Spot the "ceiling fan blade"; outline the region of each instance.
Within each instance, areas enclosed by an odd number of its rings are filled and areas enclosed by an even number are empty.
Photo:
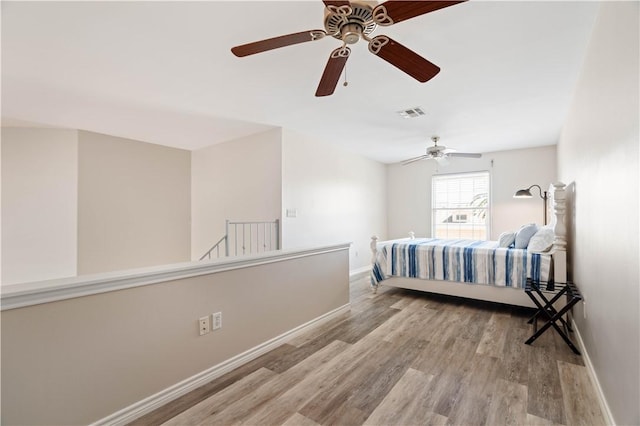
[[[325,68],[316,92],[315,96],[319,97],[331,95],[334,91],[347,60],[351,52],[350,47],[343,46],[333,50]]]
[[[400,163],[403,165],[407,165],[411,163],[425,159],[429,159],[433,157],[432,156],[428,154],[424,155],[423,155],[405,160]]]
[[[369,51],[375,55],[380,57],[417,80],[421,82],[425,82],[429,80],[439,73],[440,69],[439,67],[397,42],[387,36],[381,35],[372,39],[369,44]]]
[[[231,50],[233,54],[239,57],[242,57],[274,49],[296,44],[318,40],[324,37],[327,33],[323,30],[310,30],[281,36],[263,40],[242,45],[234,47]]]
[[[329,11],[336,14],[340,15],[347,16],[351,14],[353,10],[351,7],[350,2],[346,0],[337,0],[333,1],[329,0],[323,0],[323,2]]]
[[[387,26],[418,16],[466,1],[467,0],[457,1],[405,1],[389,0],[375,7],[373,11],[373,19],[378,25]]]
[[[455,152],[451,152],[447,154],[447,156],[456,157],[476,158],[479,158],[483,155],[479,153],[465,153]]]

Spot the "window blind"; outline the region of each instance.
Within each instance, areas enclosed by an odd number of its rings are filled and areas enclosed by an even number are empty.
[[[469,173],[438,175],[432,177],[432,236],[438,238],[457,238],[486,240],[489,234],[490,212],[490,172],[473,172]]]

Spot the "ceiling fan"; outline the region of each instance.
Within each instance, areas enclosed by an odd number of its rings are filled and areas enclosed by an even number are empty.
[[[430,138],[434,144],[426,149],[426,153],[427,154],[405,160],[401,162],[402,165],[406,165],[418,161],[428,159],[433,159],[442,165],[446,165],[448,157],[455,157],[478,158],[482,157],[480,153],[462,153],[438,144],[439,138],[437,135]]]
[[[466,1],[405,1],[389,0],[377,5],[375,1],[354,1],[340,0],[334,1],[324,0],[325,8],[324,30],[310,30],[267,39],[234,47],[230,50],[238,57],[242,57],[282,47],[321,39],[328,35],[342,41],[342,45],[332,51],[322,76],[315,95],[319,97],[331,95],[334,91],[351,51],[348,45],[353,44],[362,39],[368,42],[369,51],[422,83],[431,79],[440,71],[439,67],[387,36],[381,35],[372,38],[368,36],[378,25],[387,26],[427,13]]]

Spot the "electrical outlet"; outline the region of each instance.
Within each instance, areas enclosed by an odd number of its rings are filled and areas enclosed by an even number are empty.
[[[210,326],[209,317],[207,316],[199,318],[199,335],[204,335],[210,332]]]
[[[212,313],[212,329],[215,330],[222,328],[222,312]]]

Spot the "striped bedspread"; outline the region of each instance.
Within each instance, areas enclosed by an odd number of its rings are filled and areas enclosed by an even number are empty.
[[[497,241],[486,241],[423,238],[385,243],[379,243],[371,277],[371,285],[376,288],[381,281],[391,276],[408,277],[432,280],[450,281],[518,288],[524,288],[527,278],[547,282],[550,276],[551,256],[547,254],[529,253],[523,249],[515,249],[499,248]]]

